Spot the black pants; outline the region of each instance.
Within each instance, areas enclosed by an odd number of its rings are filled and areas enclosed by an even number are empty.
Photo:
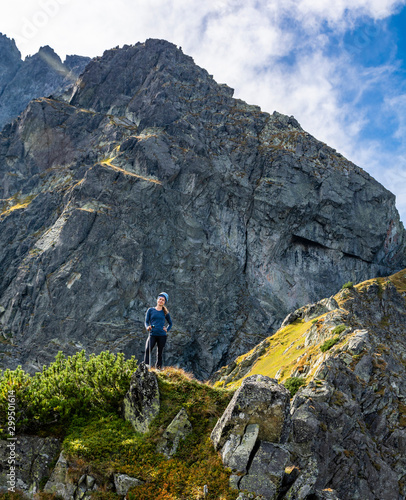
[[[146,344],[145,351],[144,361],[146,365],[150,365],[150,350],[152,354],[152,351],[156,344],[157,346],[158,352],[156,364],[156,368],[162,368],[163,358],[163,352],[165,344],[166,344],[167,336],[152,336],[154,335],[148,337]]]

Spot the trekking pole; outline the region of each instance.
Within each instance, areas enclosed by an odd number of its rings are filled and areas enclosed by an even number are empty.
[[[152,362],[151,345],[151,334],[152,328],[149,332],[149,337],[148,341],[149,345],[149,363],[150,369],[152,366]],[[151,325],[153,329],[154,326],[155,325]]]

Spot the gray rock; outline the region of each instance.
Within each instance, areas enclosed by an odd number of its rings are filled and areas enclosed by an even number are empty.
[[[259,424],[249,424],[246,429],[242,437],[230,434],[222,450],[222,456],[223,464],[228,467],[237,472],[246,472],[247,468],[252,452],[257,441],[259,430]]]
[[[364,350],[371,346],[368,341],[369,337],[369,334],[367,330],[356,330],[353,335],[350,339],[348,343],[348,349],[352,354],[356,355],[360,354]]]
[[[183,407],[169,425],[157,445],[157,452],[162,453],[169,459],[175,454],[182,440],[184,440],[192,431],[192,425],[189,420],[185,409]]]
[[[130,488],[144,484],[144,481],[138,479],[133,477],[131,477],[125,474],[117,474],[117,473],[113,475],[114,477],[114,484],[116,489],[116,493],[121,496],[126,496]]]
[[[332,311],[339,308],[339,306],[334,298],[330,296],[330,298],[321,300],[314,304],[310,304],[302,307],[291,313],[285,318],[280,327],[284,327],[290,324],[299,319],[306,321],[310,321],[310,320],[330,311]]]
[[[145,364],[141,362],[131,379],[130,388],[125,397],[123,402],[124,414],[124,418],[132,424],[136,432],[143,433],[148,432],[150,423],[159,412],[160,406],[158,382],[155,374],[148,371]]]
[[[13,477],[7,476],[11,471],[10,467],[15,467],[15,482],[14,487],[22,491],[27,497],[32,498],[39,491],[40,482],[50,474],[50,466],[53,461],[58,455],[60,450],[61,444],[58,439],[49,437],[45,438],[41,438],[36,436],[18,436],[16,440],[4,440],[0,441],[0,461],[3,465],[0,472],[0,491],[7,491],[8,487],[14,486],[8,482]]]
[[[265,442],[261,442],[259,448],[255,454],[247,475],[243,476],[239,484],[239,489],[249,491],[262,496],[268,500],[274,500],[277,496],[281,486],[286,466],[290,458],[289,452],[281,446]]]
[[[280,385],[273,379],[260,375],[255,375],[245,379],[234,395],[227,408],[211,433],[211,439],[216,449],[222,449],[229,439],[231,434],[241,439],[244,435],[248,425],[255,424],[259,425],[258,439],[277,443],[286,441],[289,432],[290,416],[290,393],[284,386]],[[256,428],[250,427],[251,431]]]
[[[96,480],[93,476],[87,475],[85,480],[86,482],[86,486],[88,490],[91,490],[95,485]]]
[[[78,487],[72,480],[69,476],[69,465],[62,451],[58,460],[53,470],[51,475],[44,488],[44,492],[53,494],[66,500],[72,500],[76,491]]]
[[[317,466],[317,462],[314,458],[310,458],[303,469],[293,485],[289,490],[286,496],[285,495],[286,500],[305,500],[312,496],[310,495],[315,495],[315,483],[316,483],[319,471]]]

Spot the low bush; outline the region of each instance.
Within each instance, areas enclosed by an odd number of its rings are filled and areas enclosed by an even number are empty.
[[[295,395],[301,386],[306,385],[306,383],[304,379],[300,377],[290,377],[285,380],[284,384],[286,388],[290,391],[292,397]]]
[[[320,350],[323,352],[325,352],[328,350],[340,341],[340,339],[338,335],[327,340],[320,346]]]
[[[60,351],[54,362],[48,366],[44,366],[42,371],[31,376],[19,367],[15,370],[0,371],[0,420],[5,423],[8,407],[8,400],[10,393],[15,397],[16,427],[16,432],[37,432],[42,428],[52,425],[62,426],[74,415],[87,414],[97,410],[104,412],[117,412],[125,394],[129,388],[131,376],[136,369],[137,363],[135,357],[125,360],[123,354],[114,354],[107,351],[97,355],[92,354],[87,358],[84,350],[72,356],[67,358]],[[1,435],[6,436],[6,429],[1,429]]]
[[[332,330],[332,334],[335,335],[340,335],[347,327],[346,325],[342,324],[341,324],[337,326]]]

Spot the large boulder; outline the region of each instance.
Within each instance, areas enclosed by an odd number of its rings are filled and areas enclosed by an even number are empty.
[[[285,442],[289,434],[290,410],[290,392],[283,386],[278,384],[276,380],[262,375],[253,375],[243,380],[242,384],[236,392],[222,416],[217,423],[211,434],[211,439],[216,449],[223,448],[227,441],[236,437],[243,437],[248,425],[255,424],[259,425],[258,434],[258,440],[277,443]]]
[[[129,390],[124,398],[123,407],[124,418],[132,424],[136,432],[142,433],[146,433],[149,429],[150,424],[153,419],[158,414],[160,407],[159,389],[156,375],[148,370],[145,364],[141,363],[132,377]]]

